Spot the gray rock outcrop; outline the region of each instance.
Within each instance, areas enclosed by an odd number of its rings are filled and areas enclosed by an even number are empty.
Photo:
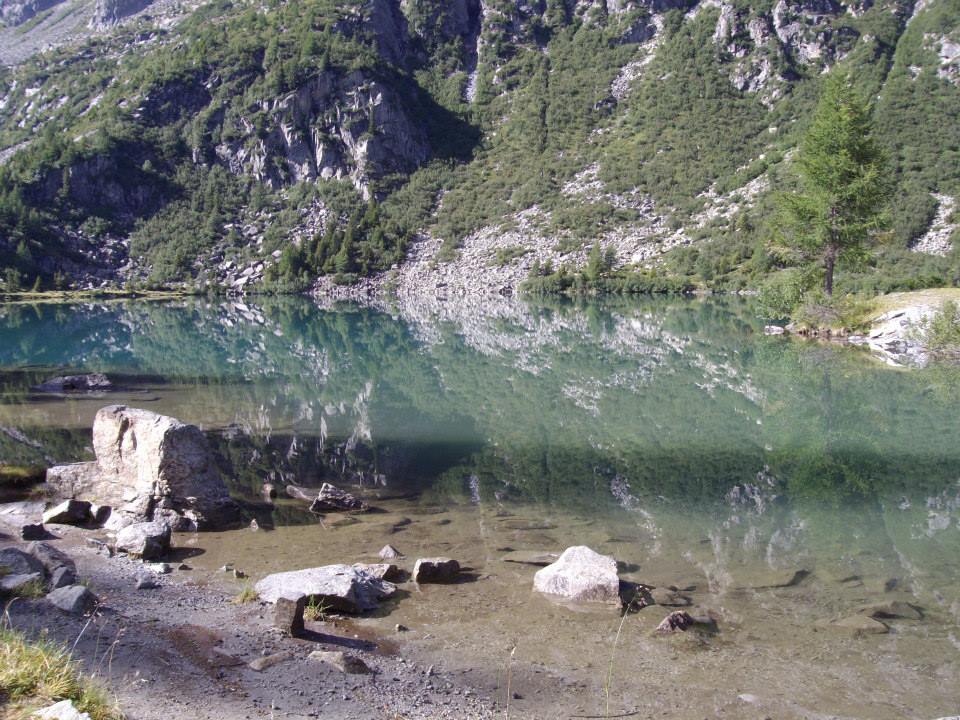
[[[44,578],[42,573],[29,573],[27,574],[15,574],[0,576],[0,595],[7,594],[17,595],[23,593],[28,586],[42,586]]]
[[[620,605],[621,601],[619,592],[620,586],[616,562],[612,557],[601,555],[586,546],[574,546],[565,550],[557,561],[538,571],[534,577],[534,589],[539,592],[574,602],[599,602]]]
[[[135,523],[122,528],[117,534],[116,545],[117,550],[148,560],[158,559],[164,555],[169,548],[171,536],[171,528],[166,522],[156,521],[155,522]]]
[[[31,717],[37,720],[91,720],[89,713],[82,713],[76,708],[71,700],[63,700],[34,713]]]
[[[91,518],[91,506],[89,502],[70,499],[58,504],[43,512],[42,521],[46,524],[86,524]]]
[[[84,499],[115,508],[111,522],[118,526],[129,522],[165,520],[176,530],[185,530],[225,524],[235,520],[237,510],[218,471],[208,442],[199,428],[153,412],[116,405],[105,407],[97,413],[93,429],[93,444],[97,460],[93,462],[54,467],[47,471],[47,482],[58,496]]]
[[[281,597],[295,600],[304,597],[323,603],[329,609],[355,613],[376,608],[380,599],[387,598],[395,594],[396,586],[355,566],[338,564],[273,574],[266,576],[255,585],[255,589],[261,599],[268,602],[275,602]]]
[[[353,512],[362,512],[369,509],[366,503],[351,494],[328,483],[323,483],[317,496],[313,501],[310,507],[310,511],[317,514],[328,512],[344,511]]]
[[[37,15],[62,2],[64,0],[6,0],[0,3],[0,20],[3,24],[11,26],[20,25],[30,20]]]
[[[94,10],[94,14],[89,24],[92,29],[101,30],[107,30],[115,26],[125,18],[138,12],[149,6],[152,0],[97,0]]]
[[[72,585],[53,590],[47,596],[47,600],[52,604],[65,612],[72,614],[82,614],[91,610],[97,602],[97,598],[84,585]]]
[[[6,548],[0,551],[0,568],[5,568],[8,574],[18,574],[45,573],[44,565],[36,558],[29,554],[15,548]]]
[[[112,389],[113,385],[106,375],[99,373],[92,373],[79,375],[59,376],[51,378],[32,389],[38,392],[63,393],[103,392]]]
[[[318,650],[310,653],[308,659],[329,665],[346,674],[366,674],[372,672],[362,659],[353,655],[340,651],[322,651]]]
[[[412,577],[416,583],[446,583],[453,582],[459,574],[460,568],[458,561],[444,557],[418,559],[415,564]]]

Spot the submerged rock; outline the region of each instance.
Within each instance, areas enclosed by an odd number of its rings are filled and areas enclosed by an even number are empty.
[[[858,612],[874,619],[906,619],[919,620],[923,617],[920,609],[904,601],[893,600],[884,602],[873,603],[862,606],[858,608]]]
[[[418,583],[446,583],[454,581],[460,573],[460,564],[455,560],[444,557],[418,559],[415,564],[412,579]]]
[[[575,602],[601,602],[620,606],[620,582],[617,572],[616,562],[612,557],[601,555],[586,546],[574,546],[565,550],[556,562],[538,571],[534,577],[534,590]]]
[[[501,561],[522,564],[527,564],[537,566],[547,566],[555,562],[559,559],[560,555],[556,552],[542,551],[510,551],[501,557]]]
[[[268,575],[256,584],[255,589],[262,600],[275,603],[280,596],[295,600],[304,597],[323,603],[328,609],[355,613],[376,608],[380,599],[387,598],[395,594],[396,586],[355,566],[338,564]]]
[[[707,615],[699,616],[692,615],[686,611],[678,610],[670,613],[663,619],[656,629],[657,633],[667,634],[679,631],[685,631],[691,628],[695,627],[712,632],[717,631],[717,624],[715,619]]]
[[[146,522],[129,525],[118,532],[116,542],[116,549],[146,560],[161,558],[169,548],[171,536],[171,528],[166,522]]]
[[[61,376],[51,378],[31,389],[37,392],[64,393],[100,392],[111,390],[114,386],[105,374],[98,373]]]
[[[289,660],[293,657],[291,653],[284,651],[257,658],[248,663],[248,667],[254,671],[261,672],[270,667]]]
[[[313,501],[310,507],[310,512],[319,514],[325,512],[338,511],[361,512],[368,510],[368,505],[351,494],[325,482],[321,487],[317,496]]]
[[[856,614],[851,616],[837,620],[831,623],[832,627],[844,633],[849,634],[855,637],[872,634],[885,634],[889,632],[889,627],[884,623],[863,614]]]
[[[213,454],[203,433],[195,426],[183,423],[176,419],[144,410],[115,405],[103,408],[97,413],[93,428],[93,444],[97,460],[93,462],[54,467],[47,471],[47,482],[59,496],[85,499],[115,508],[110,522],[120,527],[124,523],[165,519],[175,528],[184,530],[225,524],[236,521],[238,510],[231,498],[216,466]]]

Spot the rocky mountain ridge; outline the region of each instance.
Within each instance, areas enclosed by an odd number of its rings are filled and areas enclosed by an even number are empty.
[[[904,100],[920,81],[945,98],[923,126],[941,123],[959,101],[956,76],[960,10],[955,2],[792,0],[759,3],[677,0],[518,2],[502,0],[377,0],[256,6],[226,3],[193,7],[98,0],[81,34],[48,34],[50,5],[4,0],[2,33],[62,46],[30,59],[2,57],[11,66],[0,74],[0,169],[7,168],[17,197],[0,237],[0,262],[27,277],[63,273],[83,282],[198,282],[245,290],[290,268],[283,255],[300,252],[374,202],[382,207],[379,230],[352,238],[345,254],[341,238],[282,277],[312,284],[317,275],[344,277],[381,273],[376,287],[408,283],[411,290],[460,286],[463,292],[513,292],[537,265],[583,267],[594,241],[616,257],[616,265],[650,271],[672,261],[695,262],[705,244],[723,248],[735,265],[751,258],[739,245],[755,236],[815,96],[818,77],[838,64],[847,68],[890,116],[882,131],[915,204],[897,242],[951,258],[957,226],[951,204],[960,191],[960,176],[947,160],[937,171],[910,166],[912,143],[898,123]],[[199,240],[179,246],[182,231],[157,240],[157,227],[178,227],[184,221]],[[410,243],[417,249],[403,270],[391,270],[393,254]],[[121,250],[91,263],[81,248],[98,245]],[[212,201],[214,181],[229,200]],[[955,117],[946,134],[960,134]]]

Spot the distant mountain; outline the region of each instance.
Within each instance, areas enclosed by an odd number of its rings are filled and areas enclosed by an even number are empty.
[[[701,2],[677,0],[540,0],[329,0],[181,3],[164,0],[1,0],[0,10],[0,181],[0,283],[25,285],[176,284],[199,287],[306,289],[355,283],[444,292],[510,292],[532,272],[585,265],[596,242],[606,263],[720,288],[750,287],[782,268],[765,248],[773,191],[790,186],[789,159],[811,112],[825,71],[846,71],[874,102],[876,132],[889,153],[898,191],[890,209],[893,230],[868,266],[846,269],[840,287],[886,289],[960,282],[957,199],[960,194],[960,0]]]

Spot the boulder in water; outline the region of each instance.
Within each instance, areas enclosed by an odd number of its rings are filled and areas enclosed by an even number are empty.
[[[617,572],[617,562],[611,557],[602,555],[585,546],[575,546],[566,549],[557,561],[538,571],[534,577],[534,589],[539,592],[574,602],[600,602],[621,605],[620,582]]]
[[[254,586],[262,601],[274,602],[281,597],[295,600],[304,597],[317,601],[332,610],[356,613],[378,607],[378,600],[392,596],[396,591],[396,586],[385,580],[378,578],[360,567],[338,564],[273,574],[265,577]]]

